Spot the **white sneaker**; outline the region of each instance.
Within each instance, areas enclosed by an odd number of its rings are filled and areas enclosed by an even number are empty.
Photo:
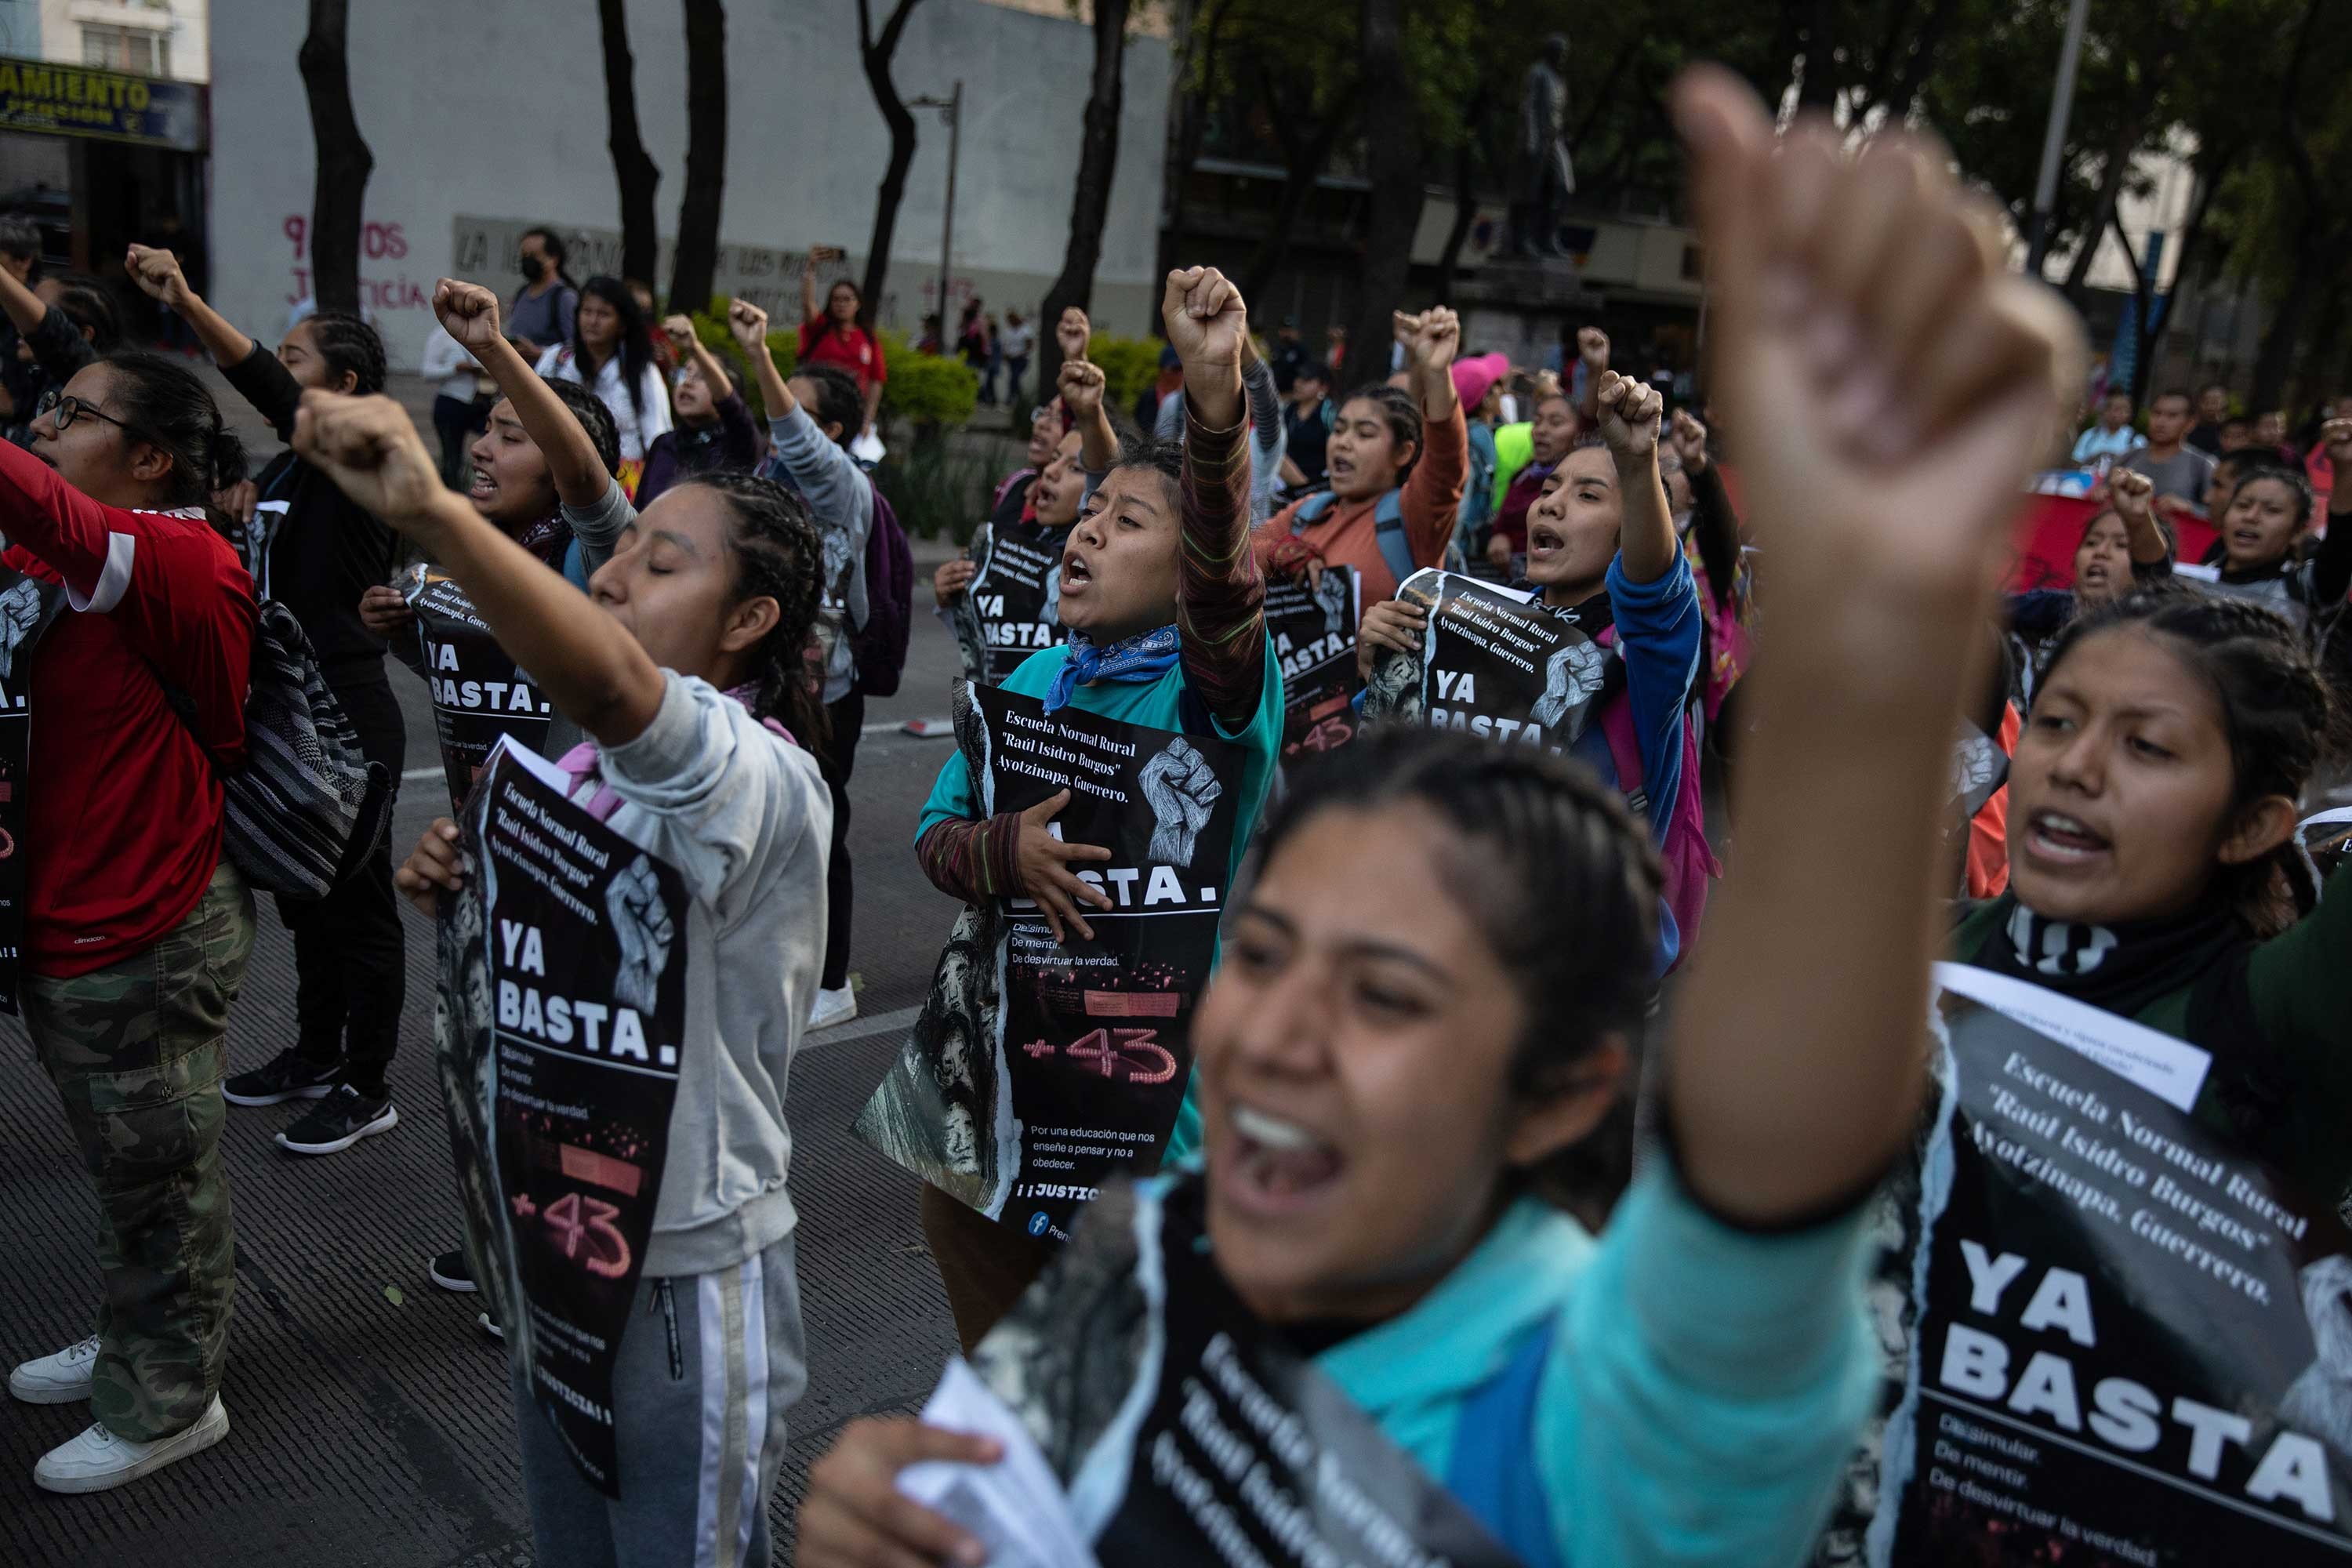
[[[224,1405],[216,1395],[197,1421],[181,1431],[156,1440],[142,1442],[121,1438],[96,1422],[74,1438],[47,1453],[37,1463],[33,1476],[38,1488],[58,1493],[88,1493],[114,1488],[207,1448],[227,1436],[230,1424]]]
[[[858,1009],[856,992],[853,987],[845,985],[835,989],[819,989],[814,1005],[809,1026],[813,1029],[821,1029],[852,1020],[857,1016]]]
[[[53,1405],[85,1401],[91,1395],[94,1363],[100,1348],[100,1340],[94,1335],[54,1353],[22,1363],[11,1371],[9,1391],[17,1399],[30,1404]]]

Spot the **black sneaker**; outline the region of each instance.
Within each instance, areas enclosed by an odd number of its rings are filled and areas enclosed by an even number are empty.
[[[461,1293],[477,1293],[478,1287],[471,1276],[467,1257],[462,1247],[449,1250],[436,1256],[428,1263],[428,1277],[434,1285],[447,1291]]]
[[[222,1089],[224,1099],[233,1104],[248,1107],[270,1106],[293,1099],[315,1099],[326,1096],[334,1086],[341,1070],[340,1064],[318,1064],[290,1048],[283,1050],[262,1068],[226,1078]]]
[[[320,1155],[341,1152],[365,1137],[386,1131],[398,1124],[398,1113],[388,1096],[367,1096],[347,1082],[337,1082],[320,1102],[276,1136],[275,1142],[292,1152]]]

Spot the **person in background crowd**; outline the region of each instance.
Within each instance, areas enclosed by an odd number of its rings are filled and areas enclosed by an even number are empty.
[[[633,490],[642,472],[649,444],[675,425],[667,385],[654,360],[651,328],[627,289],[615,279],[601,276],[590,279],[582,289],[572,340],[568,345],[548,349],[534,366],[541,377],[571,381],[589,387],[611,411],[619,435],[623,483]]]
[[[467,488],[469,465],[467,452],[474,439],[486,428],[489,408],[496,402],[495,391],[478,365],[437,322],[422,351],[420,369],[426,378],[439,383],[433,406],[433,422],[440,445],[441,466],[445,485],[461,491]]]
[[[1493,480],[1496,464],[1495,427],[1502,395],[1502,383],[1509,369],[1507,357],[1498,352],[1467,360],[1456,360],[1452,369],[1457,397],[1465,412],[1468,458],[1463,497],[1457,508],[1456,543],[1466,559],[1484,549],[1482,536],[1493,514]]]
[[[1511,571],[1514,560],[1528,552],[1527,520],[1534,502],[1543,494],[1551,475],[1577,440],[1580,418],[1565,392],[1558,391],[1538,397],[1528,430],[1528,460],[1510,479],[1494,512],[1484,549],[1487,560],[1499,570]]]
[[[517,352],[534,363],[548,351],[574,342],[575,320],[580,300],[580,289],[565,268],[567,251],[564,242],[552,229],[541,226],[524,231],[518,243],[518,263],[524,283],[508,301],[504,316]]]
[[[1145,439],[1119,453],[1064,544],[1059,613],[1071,640],[1032,656],[1004,682],[1004,689],[1042,700],[1047,714],[1063,707],[1180,732],[1213,731],[1246,748],[1228,880],[1237,870],[1273,774],[1283,723],[1282,676],[1264,626],[1262,576],[1248,541],[1249,486],[1242,371],[1247,310],[1236,289],[1213,268],[1170,272],[1161,305],[1164,328],[1181,367],[1187,425],[1182,447]],[[1107,897],[1075,876],[1072,864],[1108,858],[1108,849],[1063,843],[1050,826],[1066,791],[1023,813],[982,818],[961,757],[948,759],[922,811],[915,848],[926,876],[945,893],[974,904],[1016,884],[1037,901],[1058,941],[1066,927],[1090,936],[1084,910],[1107,907]],[[967,1351],[1011,1306],[1053,1255],[1054,1246],[1006,1228],[927,1184],[921,1194],[921,1221]],[[1172,1163],[1197,1142],[1199,1125],[1188,1098],[1165,1157]]]
[[[1276,343],[1269,359],[1279,392],[1286,398],[1290,397],[1297,373],[1309,360],[1295,316],[1285,316],[1278,329]]]
[[[1000,326],[993,311],[982,315],[980,325],[983,352],[980,367],[981,373],[980,401],[986,405],[994,406],[997,401],[997,380],[1003,370],[1003,357],[1000,341]]]
[[[525,1494],[538,1557],[551,1563],[670,1564],[699,1532],[712,1563],[765,1563],[772,1554],[766,1506],[785,1447],[786,1415],[806,1385],[784,1097],[818,965],[827,808],[814,763],[780,722],[813,718],[800,666],[816,614],[818,541],[803,504],[774,484],[746,475],[699,475],[680,482],[641,519],[633,515],[582,596],[440,484],[406,414],[388,398],[344,399],[314,393],[306,397],[297,448],[441,563],[500,642],[586,738],[560,759],[574,800],[618,836],[677,869],[693,900],[680,931],[688,996],[677,1098],[643,1270],[612,1371],[610,1420],[625,1489],[610,1499],[587,1480],[541,1408],[529,1367],[509,1368]],[[426,913],[465,884],[456,826],[446,818],[430,826],[402,870],[402,886]]]
[[[2127,1017],[2212,1053],[2191,1114],[2315,1194],[2341,1194],[2352,1176],[2352,1058],[2342,1047],[2352,1033],[2352,903],[2340,868],[2323,899],[2295,836],[2300,800],[2339,735],[2341,714],[2300,635],[2267,605],[2180,584],[2141,588],[2075,621],[2051,650],[2009,773],[2009,892],[1959,921],[1949,955]]]
[[[1802,1559],[1871,1402],[1879,1353],[1860,1304],[1874,1188],[1919,1115],[1933,851],[1963,672],[1948,654],[1986,610],[1984,560],[2056,408],[2051,357],[2076,331],[1995,266],[1991,235],[1972,228],[1940,157],[1874,189],[1910,209],[1868,215],[1888,241],[1854,275],[1927,295],[1955,252],[1976,256],[1955,291],[1998,338],[1938,354],[1933,315],[1830,366],[1810,359],[1801,333],[1868,317],[1865,299],[1808,268],[1832,237],[1772,232],[1786,205],[1769,121],[1748,89],[1712,71],[1687,78],[1678,97],[1723,322],[1714,344],[1738,427],[1792,437],[1740,455],[1765,527],[1799,580],[1864,591],[1824,595],[1769,666],[1746,809],[1762,817],[1720,915],[1727,932],[1679,995],[1663,1062],[1661,1137],[1598,1242],[1563,1211],[1559,1172],[1617,1098],[1652,991],[1646,937],[1660,883],[1654,855],[1617,799],[1556,759],[1423,731],[1371,735],[1306,782],[1277,823],[1195,1033],[1208,1146],[1201,1188],[1150,1183],[1133,1195],[1144,1225],[1180,1191],[1205,1205],[1205,1251],[1246,1312],[1285,1336],[1522,1563],[1783,1568]],[[981,1561],[981,1542],[895,1489],[910,1462],[994,1463],[996,1444],[904,1420],[860,1420],[814,1468],[799,1529],[802,1568]],[[1923,444],[1876,456],[1856,362],[1889,381],[1923,377]],[[1877,959],[1854,988],[1818,984],[1821,952],[1871,952]],[[1813,302],[1774,310],[1759,275],[1774,263],[1795,272]],[[1842,169],[1813,218],[1871,200]],[[1032,1391],[1057,1418],[1097,1384]],[[1907,526],[1889,540],[1888,489]],[[1738,93],[1737,121],[1711,112]]]
[[[1035,329],[1019,309],[1007,309],[1004,327],[998,336],[998,346],[1007,377],[1004,402],[1016,410],[1023,397],[1022,386],[1034,347]]]
[[[243,479],[246,456],[200,379],[182,363],[128,352],[83,366],[34,423],[32,451],[0,443],[0,566],[32,581],[49,626],[28,648],[11,626],[12,690],[26,694],[37,731],[21,783],[20,848],[27,850],[21,931],[8,933],[24,1022],[96,1188],[103,1294],[90,1337],[13,1370],[10,1393],[32,1404],[90,1403],[94,1424],[37,1461],[33,1479],[47,1491],[91,1492],[118,1486],[216,1444],[229,1430],[220,1395],[235,1287],[230,1196],[221,1147],[226,1027],[254,938],[251,891],[223,849],[223,771],[241,766],[257,606],[251,578],[203,510],[207,497]],[[166,679],[188,706],[175,712]]]
[[[1255,532],[1254,547],[1269,574],[1314,578],[1325,564],[1348,564],[1359,572],[1363,606],[1393,597],[1407,570],[1439,565],[1453,540],[1467,454],[1466,428],[1451,371],[1460,331],[1454,312],[1439,306],[1419,315],[1396,314],[1401,326],[1409,323],[1407,372],[1417,389],[1411,394],[1377,384],[1360,389],[1340,406],[1326,450],[1329,491],[1292,503]]]
[[[956,339],[956,351],[959,358],[982,376],[982,391],[984,398],[991,391],[986,374],[989,359],[989,338],[982,300],[976,295],[965,304],[960,315]]]
[[[2197,422],[2184,438],[2186,444],[2211,457],[2218,457],[2223,449],[2222,432],[2229,416],[2230,393],[2226,384],[2217,382],[2208,384],[2199,391],[2197,401]]]
[[[1693,572],[1679,543],[1659,473],[1663,398],[1641,384],[1606,372],[1596,385],[1600,429],[1578,439],[1550,469],[1526,520],[1527,559],[1517,587],[1535,591],[1535,601],[1598,640],[1607,632],[1608,665],[1590,718],[1571,742],[1572,752],[1628,798],[1638,797],[1666,869],[1666,897],[1659,906],[1658,960],[1662,968],[1674,965],[1694,939],[1706,879],[1718,874],[1698,821],[1677,814],[1685,772],[1695,778],[1697,760],[1688,713],[1697,686],[1705,621]],[[1359,641],[1359,670],[1369,679],[1377,648],[1420,654],[1427,633],[1428,612],[1418,604],[1394,600],[1368,607]],[[1605,704],[1625,703],[1643,773],[1639,780],[1621,778],[1609,736]],[[1677,910],[1693,926],[1680,930]]]
[[[664,333],[656,331],[651,337],[654,363],[666,384],[670,383],[683,363]],[[650,285],[641,279],[631,278],[624,280],[624,285],[643,317],[649,324],[660,321],[662,318],[656,308],[656,297]]]
[[[1158,428],[1162,408],[1181,391],[1184,381],[1181,360],[1172,346],[1163,345],[1159,356],[1157,375],[1153,383],[1139,395],[1135,412],[1139,430],[1150,432]]]
[[[719,469],[749,472],[759,459],[759,437],[744,398],[740,374],[723,363],[699,339],[689,318],[675,314],[663,321],[663,335],[675,361],[682,366],[674,393],[677,425],[656,438],[634,496],[640,511],[668,487],[698,474]]]
[[[1684,408],[1677,408],[1667,424],[1668,452],[1677,471],[1669,488],[1684,552],[1693,567],[1705,625],[1699,690],[1701,710],[1717,755],[1728,763],[1738,722],[1726,715],[1736,689],[1754,656],[1748,623],[1752,596],[1740,523],[1710,448],[1707,426]]]
[[[2182,443],[2191,418],[2191,401],[2186,390],[2173,389],[2158,394],[2149,405],[2147,443],[2119,458],[2122,465],[2149,477],[2154,481],[2156,510],[2160,517],[2202,518],[2202,502],[2210,479],[2214,458]]]
[[[835,364],[801,363],[788,383],[779,372],[766,343],[767,316],[740,299],[730,306],[730,327],[755,371],[770,421],[772,452],[763,470],[806,500],[823,543],[823,700],[827,732],[818,752],[833,807],[831,843],[826,861],[827,925],[823,971],[810,1022],[815,1029],[855,1018],[858,1004],[849,978],[854,887],[847,836],[852,814],[848,788],[865,721],[865,695],[859,688],[851,633],[865,625],[869,612],[866,557],[877,496],[873,481],[847,451],[861,413],[856,383]]]
[[[2126,468],[2110,476],[2107,506],[2085,521],[2074,557],[2070,588],[2039,588],[2006,596],[2002,609],[2011,645],[2010,696],[2021,711],[2030,709],[2042,661],[2061,635],[2083,614],[2098,608],[2143,585],[2170,578],[2174,553],[2173,544],[2155,517],[2152,503],[2153,484],[2145,476]]]
[[[811,250],[802,275],[802,318],[798,333],[797,365],[832,364],[846,372],[855,381],[862,405],[860,427],[848,435],[853,439],[874,429],[887,374],[882,344],[866,316],[866,306],[859,287],[846,277],[836,279],[827,289],[822,312],[817,303],[816,271],[823,263],[842,259],[843,252],[833,247],[817,247]],[[932,353],[941,353],[940,324],[936,318],[926,318]]]
[[[1276,493],[1282,488],[1286,445],[1283,405],[1268,365],[1257,353],[1254,338],[1244,343],[1243,368],[1244,394],[1251,431],[1248,444],[1252,478],[1252,525],[1264,522],[1272,513]],[[1183,395],[1181,387],[1161,404],[1152,436],[1161,441],[1181,441],[1185,426]]]
[[[1349,331],[1345,324],[1334,323],[1327,328],[1327,350],[1324,359],[1325,367],[1335,379],[1344,364],[1347,353]]]
[[[0,430],[15,432],[29,426],[33,409],[45,387],[45,377],[30,351],[18,357],[23,338],[8,315],[0,310]],[[38,226],[31,217],[14,212],[0,214],[0,269],[17,284],[28,289],[33,288],[42,244]]]
[[[2272,410],[2261,414],[2252,424],[2249,443],[2268,457],[2274,455],[2279,461],[2293,466],[2302,463],[2302,455],[2286,438],[2287,422],[2283,411]]]
[[[1061,405],[1057,402],[1037,405],[1032,412],[1029,438],[1025,449],[1026,466],[1009,474],[1000,482],[992,498],[990,520],[992,524],[1002,520],[1018,520],[1028,507],[1028,490],[1060,450],[1066,430]]]
[[[303,1099],[316,1103],[275,1135],[278,1145],[299,1154],[330,1155],[398,1124],[386,1075],[396,1047],[405,990],[405,940],[393,888],[390,846],[379,844],[365,864],[322,899],[278,897],[277,912],[294,942],[297,1040],[264,1065],[227,1079],[222,1094],[231,1104],[257,1108]],[[362,622],[357,606],[370,589],[387,581],[395,563],[395,541],[389,528],[289,450],[279,454],[257,477],[258,502],[246,524],[244,554],[261,597],[283,603],[303,626],[324,679],[352,722],[362,752],[397,780],[404,766],[405,726],[383,665],[384,644]],[[191,287],[173,252],[131,246],[126,269],[138,289],[184,321],[226,378],[283,440],[291,440],[302,393],[312,388],[370,396],[384,386],[385,357],[376,332],[355,316],[320,310],[287,333],[274,355],[213,310]]]
[[[2102,398],[2097,422],[2083,431],[2071,450],[2074,463],[2086,466],[2105,458],[2119,459],[2147,445],[2147,438],[2132,426],[2133,402],[2129,392],[2114,390]]]
[[[115,348],[121,339],[118,314],[103,286],[95,279],[81,274],[50,273],[29,287],[14,267],[0,267],[0,312],[15,333],[16,378],[9,383],[11,399],[22,398],[17,414],[9,423],[19,445],[29,444],[28,426],[41,402],[61,390],[78,371]]]
[[[2323,404],[2314,423],[2313,438],[2307,443],[2308,450],[2303,464],[2315,489],[2333,492],[2337,489],[2335,468],[2329,456],[2326,443],[2318,437],[2317,426],[2324,425],[2327,419],[2352,419],[2352,394],[2336,397],[2331,404]]]
[[[2352,486],[2331,492],[2326,534],[2308,560],[2298,550],[2312,524],[2315,494],[2302,468],[2261,463],[2244,468],[2224,510],[2216,516],[2219,581],[2205,585],[2210,592],[2261,600],[2300,629],[2341,608],[2352,584]],[[2334,466],[2352,463],[2352,419],[2338,419],[2323,426],[2320,440]]]
[[[1336,414],[1328,399],[1328,373],[1320,363],[1302,358],[1295,369],[1284,412],[1286,455],[1281,479],[1293,490],[1321,487],[1326,481],[1327,447]]]
[[[2251,422],[2241,416],[2232,416],[2222,422],[2217,459],[2249,447],[2252,442],[2252,427]]]

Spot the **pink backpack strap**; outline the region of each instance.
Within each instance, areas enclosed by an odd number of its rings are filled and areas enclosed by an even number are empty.
[[[569,750],[555,764],[572,779],[567,796],[600,823],[608,821],[623,802],[620,796],[602,781],[597,750],[593,742],[584,741]]]

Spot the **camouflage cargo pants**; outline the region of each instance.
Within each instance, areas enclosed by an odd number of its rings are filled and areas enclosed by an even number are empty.
[[[228,1012],[240,986],[255,931],[251,896],[240,874],[225,859],[205,893],[181,925],[146,952],[71,980],[26,977],[23,1011],[43,1064],[58,1089],[100,1198],[99,1251],[105,1289],[96,1325],[102,1345],[94,1368],[93,1416],[117,1436],[143,1442],[168,1435],[196,1421],[219,1388],[235,1284],[230,1197],[218,1144],[226,1114],[221,1092]]]

